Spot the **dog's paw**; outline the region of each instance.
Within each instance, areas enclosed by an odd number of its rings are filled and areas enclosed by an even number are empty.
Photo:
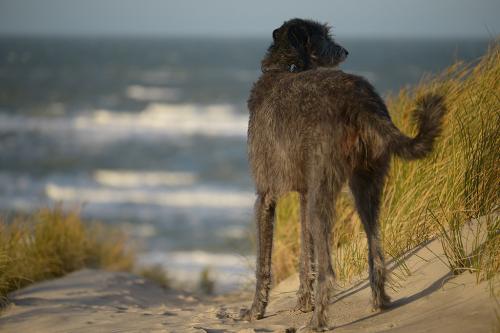
[[[328,325],[326,316],[313,314],[311,321],[307,327],[309,331],[316,332],[323,332],[333,330],[334,327]]]
[[[304,326],[297,332],[303,333],[322,332],[332,331],[334,328],[335,327],[324,324],[326,325],[313,325],[312,323],[308,324],[310,325]]]
[[[374,312],[378,311],[382,311],[390,308],[391,304],[390,297],[384,294],[383,296],[377,299],[373,299],[372,304],[372,311]]]
[[[263,313],[256,311],[253,307],[249,309],[244,308],[240,310],[240,314],[239,319],[245,321],[251,321],[261,319],[263,318]]]

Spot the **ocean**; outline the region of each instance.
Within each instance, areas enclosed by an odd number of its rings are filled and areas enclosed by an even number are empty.
[[[252,84],[260,75],[260,61],[270,41],[264,38],[231,39],[227,38],[56,38],[0,37],[0,214],[6,215],[61,203],[65,209],[80,209],[83,217],[123,228],[137,248],[141,264],[162,264],[175,279],[194,282],[203,268],[209,267],[216,279],[218,290],[228,290],[244,283],[253,274],[252,209],[255,196],[247,165],[246,144],[247,113],[246,100]],[[489,40],[451,39],[415,39],[409,40],[360,38],[337,41],[351,53],[341,69],[366,77],[383,96],[417,82],[428,73],[438,72],[458,60],[475,61],[487,50]]]

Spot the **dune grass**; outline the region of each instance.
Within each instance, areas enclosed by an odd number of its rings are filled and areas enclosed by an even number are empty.
[[[394,272],[395,278],[409,272],[404,263],[403,255],[413,248],[439,235],[451,270],[455,274],[467,270],[476,272],[478,280],[489,279],[500,270],[500,221],[498,217],[500,174],[500,42],[495,42],[484,57],[472,64],[456,63],[437,76],[424,78],[417,86],[402,89],[398,94],[387,96],[386,102],[395,123],[405,134],[414,135],[416,130],[410,120],[415,98],[430,92],[440,93],[444,96],[448,112],[445,118],[443,135],[439,138],[433,153],[424,160],[409,162],[394,158],[384,191],[380,220],[384,247],[387,257],[398,261],[401,269]],[[339,281],[347,281],[367,270],[367,251],[366,238],[358,217],[354,210],[350,194],[346,190],[337,202],[337,215],[332,232],[333,262]],[[300,246],[300,227],[298,221],[298,199],[296,194],[290,194],[281,200],[278,204],[274,254],[273,258],[275,283],[297,271]]]
[[[169,289],[171,285],[171,280],[168,274],[164,268],[160,264],[155,264],[155,265],[143,267],[138,270],[137,273],[142,276],[149,280],[154,282],[158,285],[165,289]]]
[[[78,212],[64,213],[61,208],[57,207],[52,209],[42,209],[34,213],[25,215],[17,215],[13,218],[0,220],[0,303],[6,301],[7,293],[37,281],[58,277],[84,267],[97,268],[103,268],[111,270],[131,270],[134,263],[134,252],[126,247],[126,239],[123,233],[117,230],[112,230],[98,223],[86,223],[80,219]]]

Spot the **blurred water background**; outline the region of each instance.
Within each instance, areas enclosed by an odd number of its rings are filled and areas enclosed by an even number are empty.
[[[141,263],[158,263],[164,265],[172,276],[182,280],[193,280],[204,267],[210,266],[216,276],[219,290],[231,289],[252,275],[252,210],[254,195],[246,159],[246,130],[248,118],[245,103],[252,84],[260,74],[260,61],[270,41],[266,39],[196,38],[51,38],[1,37],[0,42],[0,213],[4,215],[59,203],[68,209],[80,207],[83,216],[124,228],[139,249]],[[438,72],[457,60],[473,61],[485,53],[488,39],[350,39],[338,41],[351,52],[342,70],[365,76],[383,95],[419,81],[424,73]]]

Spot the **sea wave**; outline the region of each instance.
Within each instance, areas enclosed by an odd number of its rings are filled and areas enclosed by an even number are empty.
[[[126,96],[131,99],[142,101],[174,101],[178,98],[179,94],[179,90],[173,88],[153,86],[132,85],[127,88],[126,92]]]
[[[116,111],[101,109],[88,112],[81,112],[74,116],[53,116],[49,117],[37,116],[14,115],[0,112],[0,132],[19,132],[36,131],[51,135],[58,135],[65,134],[80,135],[82,139],[89,141],[110,141],[132,137],[183,136],[201,135],[205,136],[242,137],[246,136],[248,121],[248,115],[237,112],[234,106],[229,104],[200,105],[196,104],[178,104],[150,103],[145,109],[139,112]]]
[[[121,187],[129,188],[134,187],[147,187],[193,185],[197,180],[197,175],[189,172],[176,172],[154,171],[143,171],[121,170],[96,170],[93,176],[96,182],[104,186]]]
[[[48,183],[45,187],[46,196],[55,201],[62,201],[67,203],[104,204],[137,204],[154,205],[170,207],[187,207],[210,208],[242,208],[251,207],[255,197],[254,193],[241,191],[199,187],[191,189],[172,190],[168,189],[150,190],[137,188],[129,189],[103,187],[81,186],[65,186],[52,183]]]

